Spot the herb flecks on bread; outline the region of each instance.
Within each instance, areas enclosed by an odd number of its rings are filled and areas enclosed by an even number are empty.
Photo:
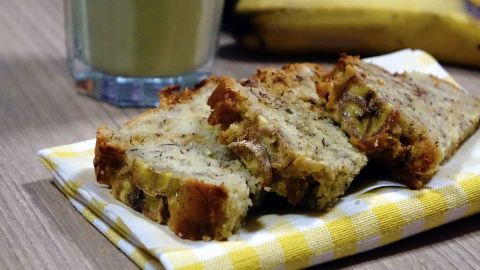
[[[464,92],[456,86],[448,82],[429,75],[419,73],[393,74],[375,65],[364,62],[358,58],[344,55],[339,61],[333,71],[323,78],[317,85],[318,95],[326,101],[326,106],[334,119],[350,137],[350,142],[380,165],[393,177],[402,180],[413,188],[421,188],[438,170],[441,163],[454,153],[461,143],[477,129],[480,118],[480,101]]]
[[[317,209],[324,209],[334,204],[345,191],[367,161],[366,157],[352,146],[343,132],[334,123],[323,110],[321,102],[316,93],[315,82],[324,72],[317,64],[292,64],[282,68],[260,69],[257,74],[241,82],[223,77],[207,103],[213,110],[209,118],[209,124],[223,128],[219,136],[219,142],[229,146],[240,158],[253,175],[261,178],[264,186],[268,189],[287,198],[292,205],[304,205]]]
[[[183,91],[173,88],[162,92],[160,107],[149,111],[132,120],[116,131],[102,125],[98,130],[94,164],[98,182],[109,185],[115,197],[156,222],[167,224],[178,236],[189,239],[226,239],[239,228],[253,200],[257,200],[261,191],[259,181],[249,173],[228,148],[216,142],[217,128],[208,125],[207,120],[210,111],[206,101],[217,84],[219,79],[210,79],[193,89]]]

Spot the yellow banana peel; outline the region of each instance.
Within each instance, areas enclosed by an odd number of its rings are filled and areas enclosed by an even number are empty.
[[[327,0],[239,0],[233,12],[241,26],[236,34],[242,44],[251,49],[282,54],[334,53],[340,52],[368,54],[383,53],[406,48],[426,50],[439,60],[451,63],[480,67],[480,8],[476,0],[400,0],[392,1],[370,0],[361,1],[354,0],[331,1]]]

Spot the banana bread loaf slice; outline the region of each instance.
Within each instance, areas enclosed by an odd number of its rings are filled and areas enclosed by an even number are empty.
[[[432,76],[419,73],[392,74],[375,65],[366,63],[355,57],[343,56],[337,64],[335,69],[317,84],[318,95],[327,101],[326,107],[335,120],[350,137],[351,143],[381,165],[394,177],[404,181],[412,188],[420,188],[429,180],[438,169],[440,164],[453,153],[465,139],[477,129],[480,117],[480,103],[478,99],[465,93],[455,85]]]
[[[210,111],[206,101],[218,83],[218,79],[209,79],[193,89],[178,91],[174,88],[162,91],[160,107],[146,112],[116,130],[103,126],[98,128],[94,164],[98,183],[108,184],[112,189],[112,193],[116,198],[155,221],[168,224],[171,230],[181,237],[194,240],[199,239],[226,239],[239,227],[253,201],[257,200],[261,191],[260,181],[253,177],[230,150],[216,141],[218,128],[208,125],[207,121]]]
[[[320,100],[316,93],[314,80],[323,73],[319,66],[312,64],[295,64],[286,66],[281,69],[260,69],[257,74],[246,80],[240,82],[227,78],[222,79],[207,103],[213,110],[209,118],[209,124],[221,126],[222,130],[219,135],[219,141],[223,144],[228,145],[240,158],[253,175],[260,177],[265,188],[287,198],[292,205],[300,204],[317,209],[323,209],[330,206],[342,195],[353,179],[366,163],[367,159],[348,142],[348,138],[329,118],[321,108]]]

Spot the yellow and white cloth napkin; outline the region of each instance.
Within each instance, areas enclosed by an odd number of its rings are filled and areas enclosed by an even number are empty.
[[[422,190],[410,190],[396,183],[383,179],[372,179],[365,188],[359,188],[343,198],[334,208],[325,213],[309,212],[270,214],[250,218],[245,227],[227,241],[191,241],[178,238],[165,226],[154,223],[113,198],[108,189],[96,183],[92,164],[95,141],[91,140],[42,150],[37,154],[54,176],[55,182],[73,205],[81,214],[140,267],[147,269],[165,268],[170,269],[218,269],[301,268],[372,249],[452,221],[480,212],[480,132],[476,132]],[[449,80],[453,80],[431,56],[421,51],[404,50],[388,55],[367,59],[393,72],[412,70],[434,74]]]

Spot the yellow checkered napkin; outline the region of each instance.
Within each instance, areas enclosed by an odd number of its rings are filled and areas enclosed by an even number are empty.
[[[375,248],[446,223],[480,212],[480,132],[476,132],[461,148],[452,159],[447,162],[424,189],[416,191],[408,189],[387,180],[370,180],[367,187],[360,187],[343,198],[332,210],[325,213],[312,212],[269,214],[250,218],[245,227],[227,241],[221,242],[191,241],[178,238],[165,226],[154,223],[113,198],[108,189],[96,183],[92,164],[95,141],[91,140],[69,145],[41,150],[38,155],[55,177],[55,182],[78,211],[113,243],[142,268],[153,269],[164,267],[168,269],[219,269],[296,268],[306,267]],[[389,55],[368,59],[392,71],[415,70],[431,73],[451,80],[446,72],[428,55],[420,51],[405,50]]]

